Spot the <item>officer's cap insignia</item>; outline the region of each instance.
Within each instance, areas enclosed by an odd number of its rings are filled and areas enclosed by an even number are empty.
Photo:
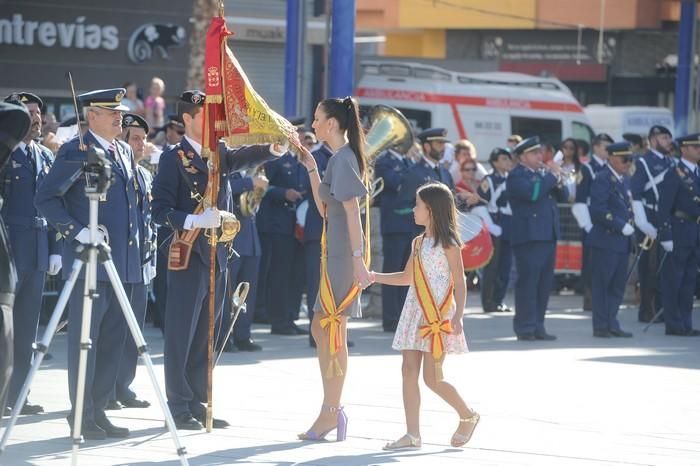
[[[127,116],[125,117],[124,118],[124,125],[127,126],[131,126],[134,120],[132,116]]]
[[[123,91],[119,91],[115,96],[115,101],[120,103],[126,93]]]
[[[614,220],[613,219],[613,217],[611,213],[607,213],[609,214],[606,214],[605,218],[610,221]]]

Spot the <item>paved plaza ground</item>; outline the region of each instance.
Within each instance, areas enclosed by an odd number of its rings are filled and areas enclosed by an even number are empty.
[[[636,319],[636,309],[621,310],[622,328],[635,333],[632,339],[596,339],[591,336],[591,313],[581,311],[581,297],[557,296],[551,300],[547,329],[560,337],[556,342],[517,342],[512,333],[512,314],[481,314],[477,293],[470,296],[465,325],[471,353],[446,360],[445,377],[456,385],[470,405],[483,417],[468,447],[458,450],[448,445],[458,417],[443,402],[423,387],[422,424],[423,450],[411,452],[382,452],[382,445],[404,433],[401,393],[400,356],[390,348],[392,335],[382,332],[380,321],[359,319],[351,323],[351,339],[355,341],[343,400],[350,420],[347,442],[303,443],[295,435],[309,427],[319,408],[321,392],[318,365],[306,338],[271,336],[264,326],[254,326],[255,337],[264,347],[264,352],[226,354],[215,372],[214,403],[216,415],[231,421],[232,427],[209,434],[202,432],[179,432],[191,465],[331,465],[354,466],[394,464],[419,465],[700,465],[700,338],[665,337],[662,325],[653,325],[646,334]],[[54,359],[43,364],[32,388],[31,400],[46,407],[46,415],[21,418],[0,461],[0,465],[70,465],[69,429],[65,419],[68,407],[65,353],[66,335],[58,335],[51,349]],[[179,464],[143,366],[139,366],[135,387],[138,394],[154,403],[148,410],[127,409],[110,413],[115,424],[132,429],[131,437],[123,441],[87,442],[80,451],[80,465],[170,466]],[[158,330],[147,327],[146,334],[162,385],[162,338]],[[695,311],[695,321],[700,328],[700,312]]]

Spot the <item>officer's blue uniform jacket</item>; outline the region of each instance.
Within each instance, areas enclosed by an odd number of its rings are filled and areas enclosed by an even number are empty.
[[[477,189],[479,196],[487,202],[486,206],[494,222],[502,228],[502,232],[500,239],[504,241],[511,241],[512,219],[512,210],[509,203],[509,197],[506,182],[508,178],[495,171],[486,176]]]
[[[512,211],[512,231],[518,232],[512,236],[511,242],[515,245],[533,241],[556,241],[560,236],[559,216],[557,202],[567,202],[568,191],[565,186],[558,186],[556,177],[549,172],[533,171],[519,163],[509,174],[506,184]]]
[[[377,158],[375,165],[375,177],[384,179],[384,188],[377,198],[380,209],[380,230],[382,235],[402,233],[414,234],[415,226],[412,212],[408,213],[404,212],[400,214],[401,210],[398,202],[399,190],[406,176],[413,164],[408,158],[393,154],[392,151],[386,151]]]
[[[414,234],[417,234],[423,229],[414,224],[412,209],[415,207],[415,199],[416,193],[419,187],[429,182],[439,181],[448,186],[454,192],[454,184],[451,176],[448,170],[444,168],[441,164],[437,164],[435,168],[431,167],[426,160],[423,158],[410,168],[404,177],[398,192],[396,213],[404,217],[408,217],[414,226]]]
[[[123,283],[139,283],[142,279],[139,224],[139,211],[132,162],[133,156],[131,148],[122,141],[115,140],[115,159],[111,158],[107,149],[103,147],[89,130],[84,137],[85,144],[103,149],[112,166],[113,182],[106,194],[105,200],[99,202],[98,223],[104,226],[108,233],[113,263]],[[38,189],[35,201],[36,208],[64,238],[62,260],[63,266],[62,271],[64,280],[69,277],[75,257],[75,237],[89,222],[89,202],[85,193],[86,181],[84,175],[78,176],[72,184],[67,183],[83,166],[87,159],[87,153],[79,150],[79,141],[77,137],[61,146],[53,166]],[[109,281],[108,277],[103,267],[97,267],[97,281]],[[81,277],[85,278],[83,269]]]
[[[260,232],[287,235],[293,235],[296,222],[296,209],[303,198],[295,202],[290,202],[285,198],[285,194],[288,189],[294,189],[305,195],[310,190],[309,179],[306,169],[290,151],[281,157],[265,164],[265,172],[269,182],[268,189],[261,203],[260,210],[257,216],[257,225]]]
[[[206,163],[185,138],[171,150],[163,153],[160,158],[158,172],[154,180],[152,192],[153,196],[152,208],[154,221],[161,225],[167,225],[174,230],[183,230],[187,215],[193,214],[198,203],[184,177],[185,175],[192,185],[201,195],[205,193],[208,181],[208,168]],[[231,189],[228,179],[230,174],[236,171],[255,167],[261,162],[275,158],[269,151],[269,146],[250,146],[232,149],[219,144],[221,182],[217,206],[221,210],[232,212],[232,202]],[[210,246],[206,236],[201,231],[193,245],[193,252],[208,267]],[[221,273],[226,270],[228,252],[224,243],[219,243],[217,250],[217,260]]]
[[[697,221],[700,217],[700,178],[681,160],[677,166],[668,171],[660,187],[660,201],[658,215],[660,241],[673,241],[674,249],[684,247],[696,247],[700,240],[700,226]],[[700,258],[700,251],[695,251],[696,255]]]
[[[233,211],[240,223],[240,230],[233,242],[234,251],[241,256],[260,256],[262,252],[254,214],[249,216],[243,216],[240,209],[240,196],[244,193],[249,192],[254,190],[253,178],[249,176],[243,176],[239,173],[233,173],[230,177],[231,192],[233,196]]]
[[[7,227],[11,247],[14,252],[15,266],[20,270],[36,270],[44,272],[48,270],[48,258],[50,254],[60,254],[61,243],[57,238],[55,230],[49,226],[45,218],[38,213],[34,205],[35,193],[53,164],[54,156],[48,148],[36,143],[32,143],[26,147],[31,153],[35,161],[36,169],[31,164],[23,150],[18,147],[11,155],[0,175],[0,195],[4,200],[0,213]]]
[[[631,180],[631,192],[633,201],[641,201],[645,208],[647,220],[655,226],[658,226],[657,216],[658,202],[652,183],[656,184],[656,191],[658,192],[659,186],[664,177],[675,164],[674,160],[670,157],[665,156],[661,157],[650,150],[637,159],[635,163],[635,170]]]
[[[629,253],[631,245],[631,237],[622,235],[622,230],[626,224],[631,223],[633,216],[629,190],[624,178],[619,180],[609,166],[598,172],[591,186],[590,207],[590,213],[593,226],[587,237],[587,244],[594,247],[619,253]]]
[[[143,269],[143,278],[145,284],[149,284],[151,279],[155,276],[155,272],[157,256],[157,230],[152,218],[151,197],[151,192],[153,179],[151,173],[145,168],[139,165],[135,165],[139,187],[138,195],[140,211],[139,211],[140,227],[141,258]]]
[[[598,172],[607,166],[606,164],[598,162],[597,157],[591,156],[590,161],[582,165],[580,169],[579,182],[576,187],[576,192],[575,203],[581,203],[588,204],[590,197],[591,186]]]

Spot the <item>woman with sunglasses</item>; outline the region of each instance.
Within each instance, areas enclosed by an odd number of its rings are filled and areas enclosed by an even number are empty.
[[[608,162],[604,168],[598,172],[591,186],[590,213],[593,225],[587,239],[591,252],[592,283],[593,335],[600,338],[621,337],[632,337],[631,333],[622,330],[617,319],[617,313],[624,296],[627,269],[634,231],[631,198],[629,190],[629,172],[634,158],[628,142],[607,145]]]

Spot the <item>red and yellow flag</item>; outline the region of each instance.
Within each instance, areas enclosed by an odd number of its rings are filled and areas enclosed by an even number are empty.
[[[413,280],[416,293],[422,312],[425,324],[419,327],[419,333],[421,337],[430,339],[430,348],[436,364],[436,374],[437,380],[442,380],[441,360],[445,350],[444,338],[452,332],[451,322],[447,317],[452,301],[454,285],[451,280],[444,300],[438,305],[433,294],[424,271],[420,256],[421,248],[424,237],[420,236],[416,241],[413,262]]]
[[[213,18],[207,34],[205,62],[206,101],[205,105],[206,115],[211,127],[205,127],[203,149],[215,150],[219,139],[223,138],[229,145],[236,146],[247,144],[276,143],[282,144],[288,141],[296,141],[296,129],[291,123],[270,108],[262,97],[255,91],[235,56],[227,44],[227,39],[234,34],[227,29],[225,20],[222,16]]]

